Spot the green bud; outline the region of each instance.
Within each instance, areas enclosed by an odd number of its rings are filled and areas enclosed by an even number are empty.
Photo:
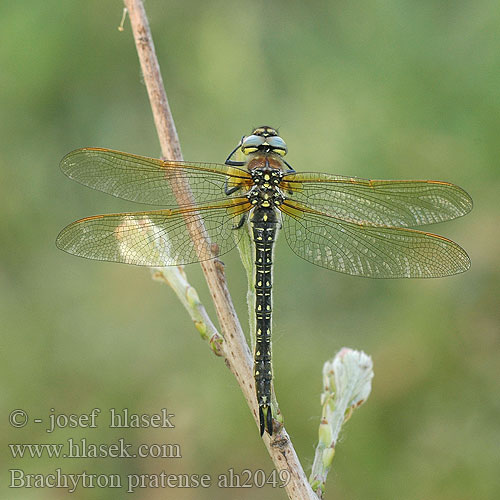
[[[201,321],[194,321],[195,326],[198,331],[203,339],[207,339],[208,338],[207,333],[207,328],[205,323]]]
[[[322,457],[323,468],[328,469],[331,467],[333,460],[335,452],[335,450],[333,446],[323,450]]]
[[[194,287],[190,286],[188,286],[186,290],[186,298],[188,302],[191,307],[195,307],[199,305],[200,304],[200,300],[198,295],[197,292]]]
[[[322,419],[318,429],[318,437],[320,446],[327,447],[331,445],[333,437],[331,427],[325,419]]]

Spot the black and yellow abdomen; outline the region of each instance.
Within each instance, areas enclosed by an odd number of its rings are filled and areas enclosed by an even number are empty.
[[[278,216],[273,208],[258,207],[254,211],[250,221],[255,245],[255,288],[256,298],[255,303],[256,325],[256,340],[254,358],[254,371],[257,399],[259,407],[260,428],[261,436],[265,429],[271,436],[272,432],[271,389],[272,380],[271,347],[272,292],[272,279],[273,249],[279,224]]]

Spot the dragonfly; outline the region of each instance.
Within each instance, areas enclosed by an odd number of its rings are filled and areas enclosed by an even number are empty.
[[[202,163],[157,159],[101,148],[83,148],[70,152],[61,160],[61,168],[68,177],[89,187],[129,201],[164,207],[156,210],[90,216],[73,222],[62,230],[56,240],[57,246],[68,253],[91,259],[154,267],[183,265],[220,257],[235,247],[246,230],[254,241],[255,332],[254,373],[261,434],[273,434],[271,342],[273,253],[278,232],[282,231],[292,251],[306,261],[327,269],[356,276],[375,278],[428,278],[449,276],[466,271],[470,266],[469,256],[459,245],[447,238],[412,228],[447,221],[467,214],[472,208],[472,199],[463,189],[451,183],[431,180],[372,180],[314,172],[296,172],[285,159],[288,149],[276,128],[261,126],[242,138],[223,163]]]

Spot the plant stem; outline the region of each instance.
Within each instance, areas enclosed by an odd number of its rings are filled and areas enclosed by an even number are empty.
[[[152,269],[152,275],[153,279],[164,283],[170,286],[176,294],[180,301],[188,312],[196,328],[199,332],[202,338],[208,342],[211,348],[216,355],[221,356],[223,339],[212,322],[206,310],[200,300],[194,287],[191,286],[187,279],[183,266],[170,266],[172,267],[156,268]]]
[[[236,378],[258,426],[258,412],[253,375],[253,361],[229,293],[222,265],[217,259],[200,262],[213,299],[224,340],[220,347],[226,363]],[[135,42],[155,122],[163,156],[171,160],[182,160],[182,154],[173,118],[169,107],[149,26],[142,0],[123,0],[128,11]],[[270,439],[266,433],[263,440],[278,471],[286,469],[290,478],[285,488],[289,498],[298,500],[317,499],[308,482],[288,435],[282,425],[278,432]],[[204,228],[199,226],[189,227],[192,236],[201,235],[205,236]]]

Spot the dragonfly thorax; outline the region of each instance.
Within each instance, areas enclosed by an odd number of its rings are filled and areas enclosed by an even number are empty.
[[[283,172],[282,171],[270,168],[258,168],[251,171],[251,174],[254,185],[261,186],[268,189],[278,186],[283,176]]]
[[[261,208],[266,208],[277,207],[282,204],[284,198],[278,186],[283,176],[283,172],[270,168],[265,168],[263,169],[256,169],[251,172],[252,178],[254,185],[247,195],[247,197],[253,206]]]

